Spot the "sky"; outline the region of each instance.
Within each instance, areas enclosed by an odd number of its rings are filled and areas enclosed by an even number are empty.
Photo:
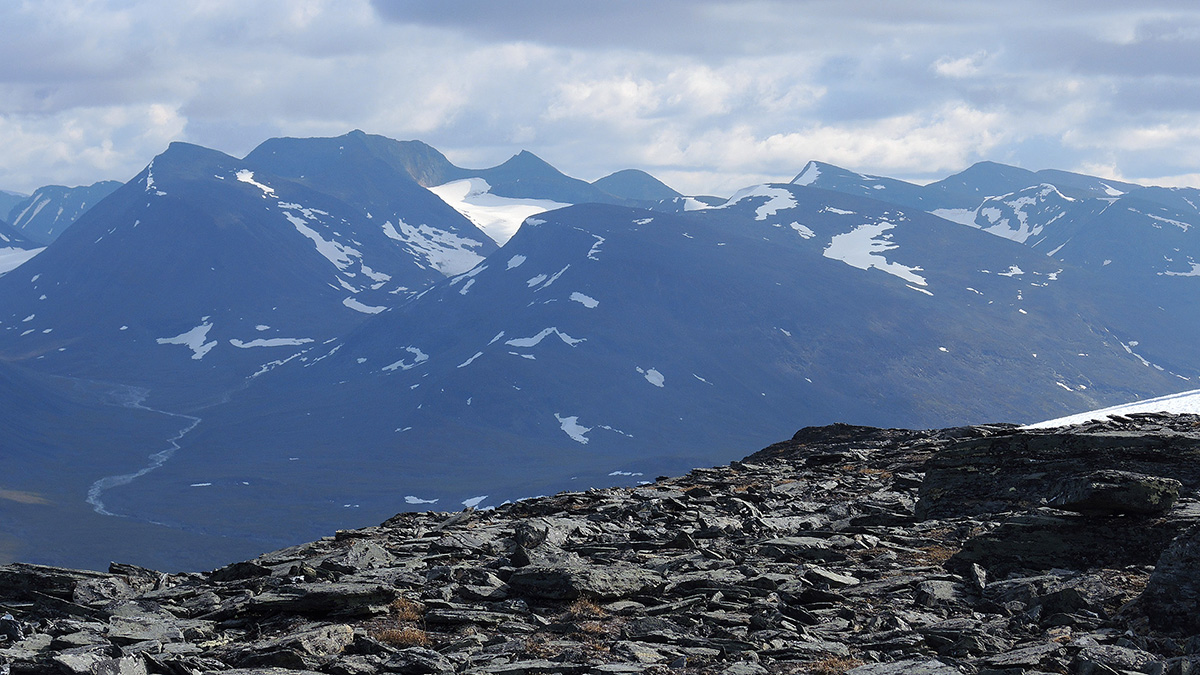
[[[46,184],[80,185],[106,179],[127,181],[173,140],[195,143],[241,157],[270,136],[337,136],[353,129],[432,144],[460,166],[487,168],[526,148],[570,175],[590,181],[622,168],[642,168],[686,194],[727,195],[748,184],[790,180],[812,158],[863,172],[927,183],[985,159],[1036,169],[1055,168],[1156,185],[1200,185],[1200,4],[1190,0],[1005,0],[924,0],[917,4],[882,0],[343,0],[210,0],[194,3],[129,0],[14,0],[0,3],[0,189],[27,193]]]

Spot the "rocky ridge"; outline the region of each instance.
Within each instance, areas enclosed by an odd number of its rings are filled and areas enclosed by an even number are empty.
[[[822,673],[883,674],[1158,673],[1183,675],[1200,671],[1200,587],[1199,416],[1136,415],[1059,430],[1037,431],[994,425],[927,431],[886,430],[844,425],[806,429],[739,462],[630,487],[563,493],[482,511],[401,513],[378,526],[348,531],[205,573],[167,574],[115,562],[105,574],[14,563],[0,568],[0,673],[200,674],[549,673]]]

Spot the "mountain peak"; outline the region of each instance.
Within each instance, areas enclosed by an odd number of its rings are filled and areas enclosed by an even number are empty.
[[[592,185],[601,190],[618,198],[646,201],[659,201],[673,199],[680,196],[680,194],[647,172],[636,169],[624,169],[594,181]]]
[[[494,169],[495,170],[507,169],[510,170],[519,170],[523,172],[533,172],[541,174],[548,174],[561,175],[560,171],[552,165],[533,153],[527,150],[522,150]]]

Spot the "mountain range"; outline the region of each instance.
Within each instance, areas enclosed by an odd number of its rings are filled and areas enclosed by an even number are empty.
[[[116,555],[158,567],[197,568],[341,527],[377,522],[400,509],[484,507],[560,489],[634,482],[724,460],[807,425],[837,422],[917,428],[997,421],[1032,422],[1194,388],[1200,361],[1195,341],[1200,193],[1147,187],[1056,171],[1031,172],[988,162],[924,187],[811,162],[791,182],[751,186],[727,198],[681,195],[643,171],[625,170],[591,183],[568,177],[527,151],[492,169],[463,169],[426,144],[354,132],[337,138],[268,140],[242,159],[176,142],[135,177],[82,214],[42,252],[0,278],[0,423],[10,433],[15,478],[0,479],[0,552],[36,561],[96,567]]]

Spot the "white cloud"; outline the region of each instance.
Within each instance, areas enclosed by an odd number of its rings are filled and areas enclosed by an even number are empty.
[[[271,135],[337,135],[354,128],[399,138],[422,138],[462,165],[490,166],[527,147],[570,174],[590,180],[629,165],[647,169],[687,192],[728,193],[752,180],[790,178],[809,158],[909,178],[953,171],[984,158],[1031,167],[1104,165],[1113,175],[1182,177],[1200,162],[1200,63],[1191,57],[1200,46],[1200,7],[1168,0],[1139,3],[1017,0],[1000,4],[936,0],[924,3],[792,2],[581,0],[566,5],[548,0],[409,2],[390,0],[219,0],[188,5],[137,0],[48,1],[0,4],[0,188],[27,192],[45,183],[82,183],[132,176],[171,140],[187,140],[240,156]]]
[[[941,76],[955,79],[971,77],[980,73],[982,64],[987,56],[987,52],[982,50],[971,55],[958,58],[942,57],[933,64],[934,71]]]

